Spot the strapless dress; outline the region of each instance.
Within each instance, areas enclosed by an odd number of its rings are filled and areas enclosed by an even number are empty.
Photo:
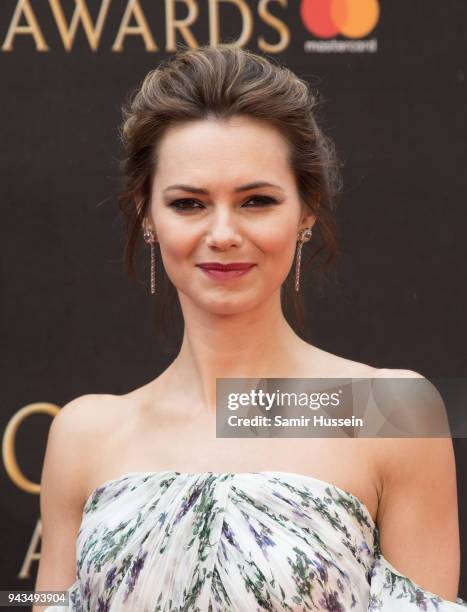
[[[183,473],[175,471],[128,472],[95,488],[86,502],[76,542],[77,580],[68,588],[69,606],[55,605],[46,608],[46,612],[120,612],[221,612],[304,611],[325,610],[335,612],[386,611],[467,612],[467,603],[460,598],[454,603],[425,590],[395,569],[381,554],[378,529],[367,507],[354,495],[330,483],[306,475],[277,471],[238,473]]]

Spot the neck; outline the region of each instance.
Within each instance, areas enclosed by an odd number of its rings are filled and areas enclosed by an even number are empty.
[[[216,388],[216,378],[259,378],[293,376],[293,372],[300,365],[298,353],[306,344],[293,330],[284,317],[280,303],[279,291],[268,300],[246,312],[233,315],[220,315],[209,313],[187,302],[182,295],[181,302],[185,323],[183,341],[178,355],[167,371],[173,384],[180,386],[180,381],[183,381],[183,389],[195,412],[215,412]]]

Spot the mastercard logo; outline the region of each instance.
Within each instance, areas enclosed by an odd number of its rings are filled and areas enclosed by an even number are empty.
[[[302,20],[306,28],[315,36],[321,38],[332,38],[339,34],[351,38],[362,38],[371,32],[375,27],[379,19],[380,9],[378,0],[302,0],[300,10]]]

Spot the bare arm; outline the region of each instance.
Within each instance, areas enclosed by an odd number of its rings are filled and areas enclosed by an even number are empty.
[[[422,588],[454,603],[458,594],[460,566],[460,553],[455,460],[451,438],[428,438],[402,438],[381,440],[381,464],[382,492],[377,519],[380,532],[382,554],[395,568]],[[412,377],[420,377],[416,372]]]
[[[65,590],[76,581],[76,539],[81,521],[86,489],[87,459],[86,445],[89,446],[90,431],[89,418],[91,406],[95,406],[96,396],[86,395],[73,400],[63,407],[53,420],[49,432],[46,451],[41,478],[40,511],[42,528],[41,553],[35,590]],[[34,606],[31,611],[36,612],[44,610],[45,606]]]

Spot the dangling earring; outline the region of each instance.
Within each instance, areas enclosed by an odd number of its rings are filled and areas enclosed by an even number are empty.
[[[299,291],[300,272],[301,260],[301,253],[302,247],[304,242],[308,242],[311,238],[312,234],[312,228],[305,228],[299,231],[299,236],[296,257],[296,261],[295,265],[296,269],[295,274],[295,291]]]
[[[144,230],[143,234],[145,242],[150,244],[151,252],[151,294],[155,294],[155,270],[156,266],[155,257],[155,241],[156,243],[155,232],[151,229],[148,228]]]

